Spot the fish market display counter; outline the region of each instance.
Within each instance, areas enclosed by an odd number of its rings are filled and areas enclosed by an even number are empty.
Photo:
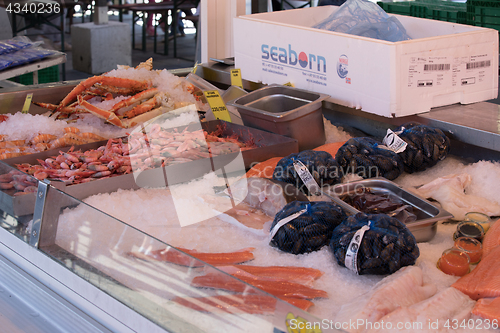
[[[309,319],[309,314],[283,301],[262,292],[239,280],[234,279],[197,259],[197,253],[184,253],[60,191],[48,184],[29,178],[1,162],[0,174],[16,174],[25,181],[38,182],[38,192],[33,195],[11,196],[3,191],[0,205],[2,212],[0,236],[0,246],[2,273],[9,292],[27,304],[34,317],[40,316],[43,320],[36,331],[55,332],[223,332],[248,331],[271,332],[274,326],[284,331],[286,318],[291,314]],[[193,277],[202,273],[223,275],[233,281],[229,281],[245,291],[245,296],[239,297],[216,291],[204,291],[192,285]],[[25,209],[20,216],[7,212],[5,207],[22,205]],[[225,311],[225,304],[233,304],[239,311]],[[250,250],[242,252],[244,261],[253,256]],[[153,250],[154,256],[141,255],[145,249]],[[16,278],[10,271],[23,275],[23,279]],[[203,311],[204,306],[221,311]],[[28,276],[32,279],[19,286]],[[13,287],[8,281],[17,282]],[[223,255],[221,260],[229,260]]]
[[[53,323],[46,331],[99,332],[285,332],[306,322],[323,323],[322,332],[336,331],[332,318],[352,297],[348,292],[359,293],[368,290],[380,281],[379,277],[359,276],[337,264],[327,250],[296,256],[270,248],[268,237],[248,227],[236,226],[231,218],[221,219],[215,216],[206,223],[193,223],[202,211],[203,187],[179,190],[182,200],[173,201],[174,186],[161,190],[171,192],[167,195],[155,189],[145,189],[140,195],[132,192],[137,189],[128,182],[99,180],[79,185],[89,192],[84,195],[56,186],[56,182],[40,181],[21,172],[8,160],[0,162],[0,185],[4,176],[23,186],[35,186],[37,192],[19,195],[16,187],[0,192],[1,227],[0,232],[0,266],[8,266],[31,281],[34,289],[46,291],[44,299],[55,301],[48,303],[21,293],[21,286],[11,287],[44,318]],[[443,129],[452,140],[452,154],[476,161],[481,159],[500,160],[500,130],[497,126],[499,107],[490,103],[444,107],[417,116],[389,119],[323,102],[323,115],[333,123],[375,136],[382,136],[388,128],[413,120]],[[267,274],[302,277],[308,281],[301,285],[289,283],[273,290],[276,276],[267,276],[259,289],[254,287],[245,272],[235,274],[234,265],[254,260],[248,267],[260,265]],[[46,102],[57,103],[76,83],[60,83],[30,88],[34,97],[43,96]],[[223,65],[199,66],[197,74],[222,88],[230,85],[229,68]],[[0,95],[0,113],[22,108],[27,90],[17,89]],[[419,268],[394,276],[392,285],[402,287],[402,293],[421,292],[420,299],[427,299],[433,291],[421,285],[404,289],[404,279],[422,275]],[[429,271],[436,270],[434,259],[428,260],[430,252],[451,242],[451,225],[438,232],[433,244],[422,247]],[[225,178],[233,162],[221,161],[223,167],[215,179]],[[217,187],[210,183],[209,190],[221,196],[227,184],[217,182]],[[261,85],[244,80],[244,89],[255,90]],[[271,153],[288,155],[290,151],[281,146]],[[315,306],[320,309],[312,314],[306,311],[314,304],[308,299],[315,299]],[[185,214],[173,224],[169,218],[177,213]],[[296,266],[289,271],[284,268],[273,271],[273,266]],[[90,200],[84,198],[93,190],[97,194]],[[112,200],[117,194],[124,194],[119,202]],[[140,212],[127,211],[130,207],[141,208]],[[195,194],[197,198],[191,201],[184,199]],[[214,171],[214,159],[207,165]],[[169,176],[162,172],[162,180]],[[72,318],[71,322],[59,319]]]

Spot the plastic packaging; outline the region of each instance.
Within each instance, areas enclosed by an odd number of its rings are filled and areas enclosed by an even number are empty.
[[[271,229],[271,240],[270,244],[277,247],[283,251],[295,254],[299,254],[306,253],[318,250],[329,243],[333,231],[347,216],[343,209],[335,203],[322,201],[314,202],[307,202],[295,201],[288,204],[279,212],[275,216]],[[288,222],[284,219],[290,218]]]
[[[347,0],[342,6],[325,20],[313,26],[313,28],[321,29],[378,39],[394,42],[402,41],[411,39],[406,32],[406,30],[395,16],[390,16],[379,6],[375,3],[365,0]]]
[[[414,236],[406,227],[406,226],[396,219],[384,214],[369,214],[359,213],[345,219],[333,232],[330,244],[330,247],[339,265],[343,266],[359,274],[389,274],[393,273],[402,267],[414,264],[420,253]]]

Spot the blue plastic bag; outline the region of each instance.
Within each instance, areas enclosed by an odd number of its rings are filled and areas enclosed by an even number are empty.
[[[390,16],[378,5],[372,2],[365,0],[347,0],[339,9],[323,21],[312,27],[315,28],[350,34],[366,37],[384,40],[392,42],[402,41],[411,39],[406,32],[406,30],[396,17]]]

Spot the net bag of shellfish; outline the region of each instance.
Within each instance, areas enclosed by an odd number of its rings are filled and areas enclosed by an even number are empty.
[[[404,168],[402,159],[396,153],[384,146],[380,142],[368,137],[358,137],[349,139],[337,152],[335,158],[342,169],[344,174],[356,174],[364,178],[383,177],[390,180],[394,180],[403,172]]]
[[[439,129],[417,123],[406,123],[399,128],[394,132],[407,144],[405,150],[399,153],[404,163],[404,170],[409,173],[421,171],[433,166],[446,157],[450,149],[450,139]]]
[[[414,264],[419,255],[419,250],[415,238],[405,225],[395,218],[389,216],[384,214],[369,214],[359,213],[346,219],[334,230],[330,243],[330,247],[339,265],[341,265],[359,274],[378,274],[380,275],[393,273],[402,267]]]
[[[301,152],[292,154],[281,159],[277,164],[274,170],[272,178],[275,180],[281,181],[295,185],[295,186],[308,196],[312,193],[309,189],[317,186],[322,187],[326,185],[332,185],[338,183],[341,175],[341,171],[338,164],[329,152],[321,151],[306,150]],[[315,186],[311,186],[310,182],[315,182]]]
[[[294,254],[299,254],[306,253],[318,250],[329,243],[333,231],[347,216],[342,207],[332,202],[321,201],[313,202],[294,201],[289,203],[280,211],[276,214],[270,230],[270,245],[278,248],[283,251]]]

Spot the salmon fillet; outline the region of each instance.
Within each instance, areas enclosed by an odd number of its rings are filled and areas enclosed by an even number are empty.
[[[500,321],[500,297],[495,298],[483,298],[478,300],[475,305],[472,311],[473,314],[481,317],[485,319],[496,320]]]
[[[484,257],[490,253],[493,249],[499,245],[500,245],[500,219],[495,222],[491,224],[490,223],[490,227],[485,235],[482,243],[483,247],[483,257]]]
[[[500,246],[497,246],[486,256],[482,258],[478,265],[468,274],[462,277],[453,284],[452,287],[456,288],[470,297],[475,300],[488,297],[496,297],[500,296],[500,266],[499,262],[500,254]]]
[[[276,306],[276,298],[266,295],[247,295],[237,294],[235,295],[222,295],[207,297],[175,297],[173,301],[190,308],[202,312],[213,312],[218,309],[229,313],[234,312],[237,310],[252,314],[259,314],[274,313]],[[283,300],[305,311],[307,311],[313,304],[312,302],[304,299],[285,298],[284,296]]]
[[[200,252],[183,248],[176,248],[181,251],[178,251],[174,248],[166,248],[166,249],[150,251],[149,253],[131,252],[129,254],[141,259],[163,261],[190,267],[202,267],[206,263],[212,265],[229,265],[241,263],[254,259],[254,256],[252,252],[255,248],[248,248],[233,252],[219,253],[210,253]],[[205,262],[203,263],[193,259],[190,256]],[[185,253],[191,256],[185,255]]]
[[[197,287],[214,288],[234,292],[244,293],[245,292],[253,292],[253,290],[249,288],[247,284],[251,285],[277,297],[286,297],[306,299],[320,298],[327,298],[328,294],[324,291],[296,283],[285,281],[274,281],[251,278],[244,276],[237,276],[241,281],[223,273],[210,273],[205,275],[196,277],[192,280],[191,285]]]
[[[313,268],[290,266],[262,266],[240,265],[235,265],[233,266],[219,266],[217,268],[229,274],[237,276],[246,276],[268,280],[280,281],[278,280],[293,282],[309,286],[312,285],[313,281],[323,275],[322,271]]]

